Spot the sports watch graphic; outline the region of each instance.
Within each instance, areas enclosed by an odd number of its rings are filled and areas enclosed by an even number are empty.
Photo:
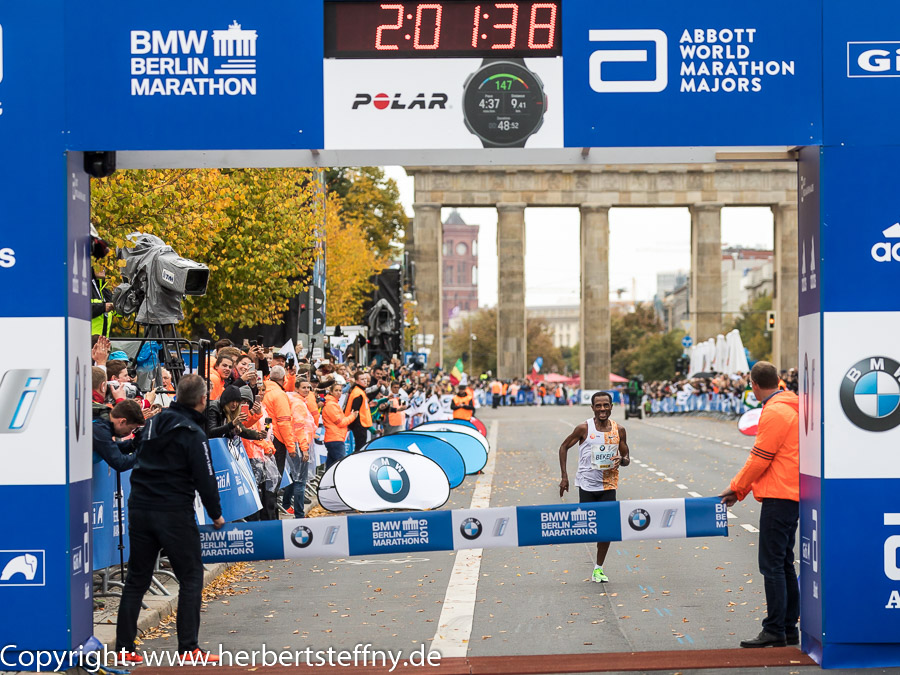
[[[547,97],[544,91],[544,86],[538,75],[527,68],[522,58],[491,59],[485,58],[478,70],[468,77],[464,85],[463,105],[464,121],[469,131],[478,137],[485,148],[524,147],[528,138],[540,129],[547,106]]]

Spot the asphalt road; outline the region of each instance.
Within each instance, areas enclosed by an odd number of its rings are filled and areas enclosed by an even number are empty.
[[[765,613],[764,587],[756,566],[759,506],[751,498],[735,506],[728,522],[730,537],[613,543],[604,568],[611,580],[607,585],[589,582],[596,546],[585,544],[483,550],[483,555],[457,558],[456,551],[350,559],[254,563],[259,575],[249,593],[211,602],[203,616],[200,644],[207,649],[259,649],[263,643],[271,649],[348,649],[370,642],[375,648],[408,651],[435,643],[448,656],[484,656],[733,649],[741,639],[756,636]],[[613,417],[626,427],[633,460],[620,474],[619,499],[718,495],[745,461],[752,439],[739,434],[735,423],[687,416],[623,421],[620,406]],[[489,505],[493,506],[559,503],[557,446],[575,425],[590,416],[589,408],[541,407],[486,410],[479,415],[486,423],[498,425]],[[472,500],[476,477],[469,476],[444,508],[468,508]],[[467,641],[448,635],[448,621],[472,625]],[[173,636],[144,642],[145,649],[171,650],[176,647]],[[768,670],[787,674],[813,670],[796,666]],[[575,450],[570,451],[569,475],[574,478]],[[474,589],[474,602],[458,601]],[[442,614],[446,600],[453,610]]]

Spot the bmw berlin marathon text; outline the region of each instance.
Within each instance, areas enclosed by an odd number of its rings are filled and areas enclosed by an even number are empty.
[[[227,29],[210,31],[206,30],[174,30],[165,32],[157,30],[132,30],[130,38],[131,52],[130,67],[132,96],[188,96],[255,95],[257,91],[256,64],[257,31],[244,29],[236,20]],[[208,54],[211,42],[213,55]]]
[[[794,60],[754,58],[757,28],[685,29],[678,38],[680,59],[680,93],[761,92],[766,77],[789,77],[795,75],[796,65]],[[669,85],[669,38],[664,31],[656,29],[590,29],[589,39],[599,47],[590,57],[590,86],[596,93],[616,93],[663,92]]]

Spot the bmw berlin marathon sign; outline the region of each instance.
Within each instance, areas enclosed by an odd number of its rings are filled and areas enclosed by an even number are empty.
[[[235,21],[224,30],[176,30],[164,31],[132,30],[130,37],[131,52],[130,67],[132,96],[220,96],[255,95],[257,90],[256,73],[256,53],[257,31],[242,28],[241,24]]]
[[[887,431],[900,425],[900,363],[883,355],[862,359],[847,371],[841,383],[840,398],[842,409],[852,423],[862,429],[869,431]]]

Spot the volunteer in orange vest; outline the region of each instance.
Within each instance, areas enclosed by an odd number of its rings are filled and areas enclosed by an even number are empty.
[[[394,379],[390,386],[389,404],[386,422],[383,426],[384,428],[384,435],[390,435],[404,430],[406,423],[406,415],[405,411],[408,407],[407,403],[401,400],[400,391],[400,382]]]
[[[285,392],[291,404],[292,418],[295,437],[299,446],[300,454],[288,456],[288,468],[292,483],[285,488],[282,507],[291,515],[297,518],[304,517],[305,492],[308,478],[309,460],[309,454],[313,439],[310,429],[315,429],[315,425],[305,399],[308,390],[299,392],[293,391]],[[309,387],[309,382],[302,382],[301,387]]]
[[[344,414],[348,415],[353,411],[357,412],[358,417],[354,419],[348,428],[354,437],[354,447],[357,451],[367,442],[368,432],[373,424],[368,398],[366,394],[366,389],[369,384],[369,374],[362,372],[356,374],[355,384],[348,394],[344,407]]]
[[[255,440],[243,439],[243,444],[254,470],[254,474],[258,479],[257,487],[262,505],[261,511],[247,518],[247,520],[274,520],[278,518],[275,494],[267,489],[264,472],[261,468],[267,457],[275,454],[275,448],[273,443],[269,438],[269,429],[264,420],[269,416],[264,405],[260,404],[260,414],[256,420],[248,426],[254,430],[265,435],[263,440]],[[261,475],[263,480],[258,481]]]
[[[459,384],[457,393],[453,398],[451,405],[453,412],[453,419],[469,420],[473,417],[475,408],[473,395],[467,391],[467,387],[463,384]]]
[[[499,406],[503,390],[503,386],[501,382],[495,379],[491,384],[492,402],[492,408],[495,409]]]
[[[224,355],[217,356],[214,368],[210,372],[210,388],[209,401],[218,400],[232,371],[234,361],[231,356]]]
[[[354,411],[345,416],[339,404],[343,386],[330,379],[326,385],[326,392],[325,403],[322,410],[322,418],[325,429],[324,443],[327,451],[326,469],[344,457],[346,449],[345,441],[348,427],[357,417],[358,413]]]
[[[762,629],[758,636],[740,643],[741,647],[752,648],[799,644],[798,622],[800,613],[800,597],[793,552],[799,516],[799,399],[793,392],[780,390],[779,376],[774,364],[759,361],[751,369],[751,385],[753,393],[763,406],[754,446],[743,468],[732,480],[728,489],[721,493],[722,502],[730,506],[743,499],[752,491],[756,500],[763,503],[760,512],[758,554],[760,572],[763,576],[768,615],[762,622]]]
[[[288,453],[295,454],[297,450],[297,443],[293,426],[291,405],[283,386],[286,374],[284,368],[279,366],[273,366],[270,371],[269,380],[266,385],[263,403],[273,420],[274,430],[275,459],[279,475],[282,477]]]

